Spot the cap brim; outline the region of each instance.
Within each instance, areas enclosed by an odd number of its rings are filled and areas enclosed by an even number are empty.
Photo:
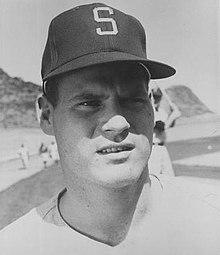
[[[169,77],[175,74],[176,70],[172,67],[166,64],[159,62],[136,56],[131,54],[120,52],[102,52],[98,53],[95,53],[87,55],[81,57],[68,62],[62,65],[43,77],[43,81],[45,81],[53,77],[67,72],[86,67],[94,65],[107,63],[114,62],[133,62],[142,63],[149,71],[151,75],[151,79],[160,79]]]

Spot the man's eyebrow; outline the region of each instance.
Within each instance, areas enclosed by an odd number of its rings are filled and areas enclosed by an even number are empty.
[[[131,92],[133,93],[128,95],[129,99],[131,97],[136,97],[143,96],[143,97],[147,95],[149,93],[147,91],[141,90],[135,90]]]
[[[98,94],[99,93],[87,92],[83,92],[81,93],[74,95],[76,96],[71,97],[69,101],[85,100],[103,99],[106,99],[107,96],[102,93]]]

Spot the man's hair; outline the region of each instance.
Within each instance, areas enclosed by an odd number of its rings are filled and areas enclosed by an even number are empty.
[[[43,94],[52,105],[55,108],[57,106],[58,98],[59,100],[58,90],[59,78],[57,77],[56,77],[49,79],[43,86]]]

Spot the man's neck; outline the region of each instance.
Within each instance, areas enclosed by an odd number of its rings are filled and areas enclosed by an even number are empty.
[[[135,220],[133,217],[138,218],[139,216],[137,211],[135,212],[138,201],[144,185],[150,185],[150,182],[146,183],[146,177],[142,176],[136,183],[128,187],[124,187],[119,189],[112,189],[100,187],[91,187],[94,185],[90,185],[89,188],[76,187],[78,188],[73,190],[68,190],[60,200],[59,206],[61,215],[68,225],[72,227],[75,230],[91,238],[109,245],[114,246],[118,244],[124,240],[128,233],[130,226],[134,224]]]

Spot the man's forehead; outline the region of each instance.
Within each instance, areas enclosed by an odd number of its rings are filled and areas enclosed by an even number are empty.
[[[70,74],[63,79],[59,84],[61,85],[60,92],[66,94],[68,97],[73,94],[76,94],[80,96],[96,94],[97,95],[104,95],[110,92],[114,91],[119,94],[124,94],[124,95],[132,93],[137,94],[142,93],[148,89],[148,79],[143,75],[133,76],[129,73],[126,75],[122,75],[121,72],[104,72],[106,71],[97,72],[97,69],[91,70],[91,69],[86,72],[81,72]]]
[[[75,86],[86,83],[100,84],[107,85],[119,81],[123,84],[124,83],[129,83],[127,84],[133,83],[144,82],[148,83],[150,78],[148,73],[146,69],[144,69],[141,65],[126,63],[120,63],[122,64],[114,63],[109,64],[103,64],[77,70],[77,71],[67,73],[67,74],[63,75],[61,79],[60,78],[61,83],[68,84],[74,84]]]
[[[100,98],[104,99],[109,97],[110,96],[129,97],[139,95],[139,96],[144,94],[147,90],[147,85],[136,82],[135,84],[133,83],[129,85],[125,83],[119,83],[115,84],[109,83],[100,83],[89,81],[91,82],[80,84],[81,83],[71,84],[73,85],[67,84],[66,86],[62,86],[61,90],[61,94],[66,98],[69,100],[73,100],[89,99]]]

